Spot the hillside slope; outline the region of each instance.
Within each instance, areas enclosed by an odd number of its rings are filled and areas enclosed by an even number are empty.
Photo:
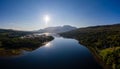
[[[113,24],[115,25],[110,25],[96,26],[83,28],[79,28],[79,29],[63,33],[60,33],[61,36],[69,38],[73,38],[77,39],[80,43],[81,44],[82,44],[88,47],[88,48],[92,48],[98,55],[103,61],[104,63],[109,65],[112,66],[113,69],[120,69],[120,24]]]

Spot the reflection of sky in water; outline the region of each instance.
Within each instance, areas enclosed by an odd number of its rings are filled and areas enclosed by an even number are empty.
[[[15,69],[102,69],[96,62],[93,57],[93,56],[87,48],[79,44],[78,41],[77,41],[73,39],[57,38],[56,38],[52,41],[51,41],[44,45],[36,49],[35,50],[25,54],[23,56],[15,58],[7,59],[8,60],[4,59],[0,59],[0,65],[3,66],[1,65],[6,65],[6,67],[2,66],[5,67],[2,69],[5,69],[10,66],[11,68],[11,66]]]
[[[54,33],[47,33],[46,31],[46,33],[34,34],[35,35],[43,35],[56,37],[62,37],[58,34]]]
[[[44,35],[49,36],[51,34],[49,33],[41,33],[39,34],[33,34],[36,35]]]

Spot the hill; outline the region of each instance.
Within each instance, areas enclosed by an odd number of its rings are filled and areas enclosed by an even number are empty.
[[[9,29],[0,29],[0,36],[5,35],[6,35],[10,37],[16,37],[14,36],[18,37],[30,34],[32,34],[32,32],[25,31],[21,31]]]
[[[78,40],[80,44],[84,45],[90,49],[90,50],[94,50],[94,54],[95,52],[99,58],[106,64],[112,66],[113,69],[120,69],[120,24],[116,24],[112,25],[106,25],[98,26],[94,26],[83,28],[81,28],[67,32],[63,33],[60,33],[61,36],[69,38],[74,38]]]

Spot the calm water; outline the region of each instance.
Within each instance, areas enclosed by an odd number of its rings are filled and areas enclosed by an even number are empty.
[[[77,40],[72,39],[68,39],[64,38],[54,37],[56,38],[52,41],[41,47],[37,48],[33,50],[26,51],[20,50],[21,53],[20,53],[16,55],[11,55],[10,53],[9,57],[2,57],[1,55],[0,60],[0,67],[1,67],[0,69],[102,69],[101,66],[98,65],[90,51],[85,47],[79,44]]]

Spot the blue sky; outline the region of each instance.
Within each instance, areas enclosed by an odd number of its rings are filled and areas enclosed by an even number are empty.
[[[43,28],[50,26],[55,26],[70,25],[78,27],[84,27],[89,26],[102,25],[111,24],[120,23],[120,0],[0,0],[0,28],[14,29],[21,30],[35,30]],[[46,26],[44,19],[43,21],[43,16],[44,16],[49,14],[50,20]]]

